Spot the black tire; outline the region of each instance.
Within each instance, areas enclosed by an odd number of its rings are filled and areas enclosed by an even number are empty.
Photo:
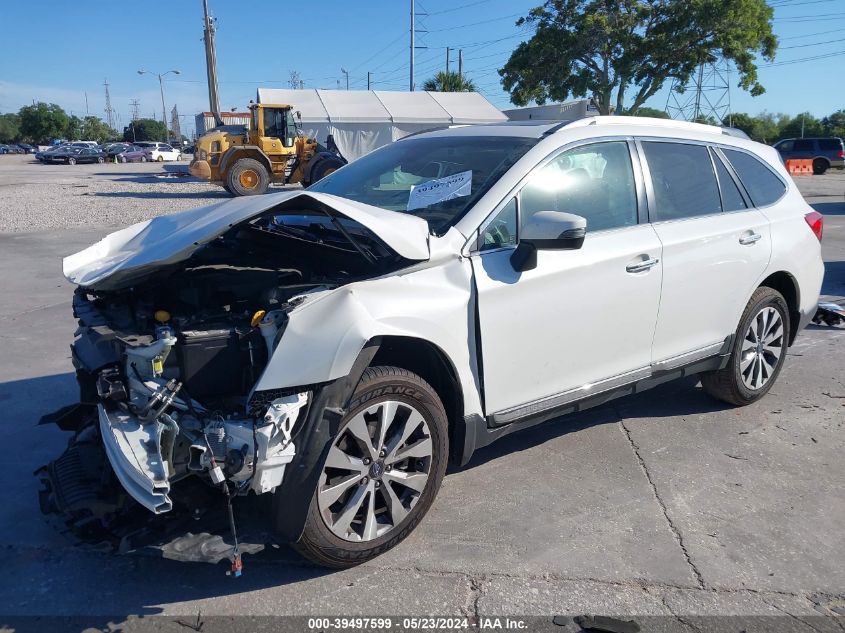
[[[824,159],[818,158],[813,160],[812,166],[814,175],[822,175],[826,172],[829,167],[829,163]]]
[[[106,161],[105,160],[102,156],[97,158],[97,163],[102,164]]]
[[[232,192],[228,184],[225,183],[224,182],[223,187],[228,193],[232,194]]]
[[[727,364],[724,369],[700,374],[702,385],[705,391],[715,398],[734,405],[743,406],[756,402],[766,394],[777,379],[785,361],[791,327],[787,304],[781,293],[769,287],[760,287],[753,294],[741,318],[735,335],[732,352]],[[752,322],[762,310],[770,307],[778,312],[783,324],[783,332],[780,338],[780,353],[773,371],[763,385],[757,389],[750,389],[743,380],[740,366],[742,359],[742,347]]]
[[[301,539],[293,546],[301,555],[322,566],[333,568],[345,568],[357,565],[373,558],[397,545],[411,533],[429,510],[441,485],[448,463],[448,423],[445,410],[435,391],[420,376],[400,368],[386,366],[368,368],[364,373],[353,395],[347,414],[341,423],[338,437],[357,413],[378,403],[389,400],[405,403],[415,408],[425,419],[430,433],[432,449],[428,480],[416,503],[400,523],[381,536],[368,541],[354,542],[342,539],[331,531],[321,515],[316,490],[312,498]]]
[[[225,182],[232,194],[238,196],[259,195],[266,192],[270,184],[270,175],[264,165],[257,160],[249,158],[241,158],[235,162],[226,175]]]
[[[321,180],[321,179],[345,165],[343,161],[338,158],[332,157],[326,157],[319,160],[319,161],[313,168],[311,172],[311,177],[307,184],[303,183],[306,187]]]
[[[69,165],[75,165],[77,161],[76,160],[75,158],[70,157],[66,159],[66,163]]]

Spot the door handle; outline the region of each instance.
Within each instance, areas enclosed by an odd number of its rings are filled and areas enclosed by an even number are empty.
[[[626,265],[626,271],[630,273],[635,273],[644,272],[650,269],[659,263],[659,259],[655,258],[651,258],[646,260]]]
[[[752,245],[761,239],[762,239],[762,234],[752,233],[751,234],[740,237],[739,242],[742,245]]]

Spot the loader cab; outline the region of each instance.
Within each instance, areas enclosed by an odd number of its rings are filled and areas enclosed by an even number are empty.
[[[252,106],[253,128],[258,131],[259,136],[273,144],[273,139],[278,139],[285,148],[294,148],[298,131],[292,108],[288,105],[263,105],[257,104]]]

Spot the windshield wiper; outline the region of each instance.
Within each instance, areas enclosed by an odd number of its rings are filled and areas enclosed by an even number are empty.
[[[327,214],[334,226],[369,263],[375,265],[377,262],[376,258],[367,250],[362,247],[342,224],[337,217]]]

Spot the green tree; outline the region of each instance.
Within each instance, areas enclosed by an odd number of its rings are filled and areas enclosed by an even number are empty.
[[[778,138],[793,138],[824,136],[824,129],[821,121],[808,112],[804,112],[793,117],[787,121],[780,128]]]
[[[123,129],[123,140],[128,142],[139,141],[161,141],[165,139],[167,135],[164,123],[153,119],[140,119],[132,122]]]
[[[20,118],[18,114],[12,113],[8,113],[0,115],[0,143],[9,143],[20,140],[21,136],[20,129]]]
[[[64,137],[69,123],[69,117],[61,107],[55,104],[39,103],[21,108],[19,112],[20,120],[20,133],[25,139],[41,144],[48,144],[54,139]]]
[[[638,110],[634,113],[630,113],[636,116],[648,117],[666,119],[672,118],[665,112],[666,111],[644,106],[643,106],[638,108]]]
[[[845,138],[845,109],[841,109],[822,119],[822,123],[824,130],[824,134],[827,136],[833,136],[841,138]]]
[[[434,92],[473,92],[478,89],[472,80],[462,76],[456,72],[448,72],[442,71],[437,73],[434,77],[425,81],[423,85],[423,90]]]
[[[84,140],[93,140],[99,143],[103,143],[107,141],[118,139],[120,135],[117,131],[111,128],[101,119],[95,116],[86,116],[81,123],[81,135]]]
[[[548,99],[562,101],[570,97],[592,96],[601,114],[626,111],[634,113],[670,79],[675,78],[683,85],[701,64],[723,58],[733,62],[739,74],[739,86],[756,96],[765,92],[758,80],[755,59],[758,54],[767,60],[773,59],[778,42],[772,31],[773,9],[763,0],[547,0],[544,5],[531,10],[517,25],[534,27],[534,36],[517,47],[499,74],[515,105],[525,105],[531,100],[543,105]]]
[[[82,120],[78,117],[74,115],[70,115],[68,118],[68,122],[64,132],[64,137],[71,141],[76,140],[82,140],[81,130],[82,132]]]

